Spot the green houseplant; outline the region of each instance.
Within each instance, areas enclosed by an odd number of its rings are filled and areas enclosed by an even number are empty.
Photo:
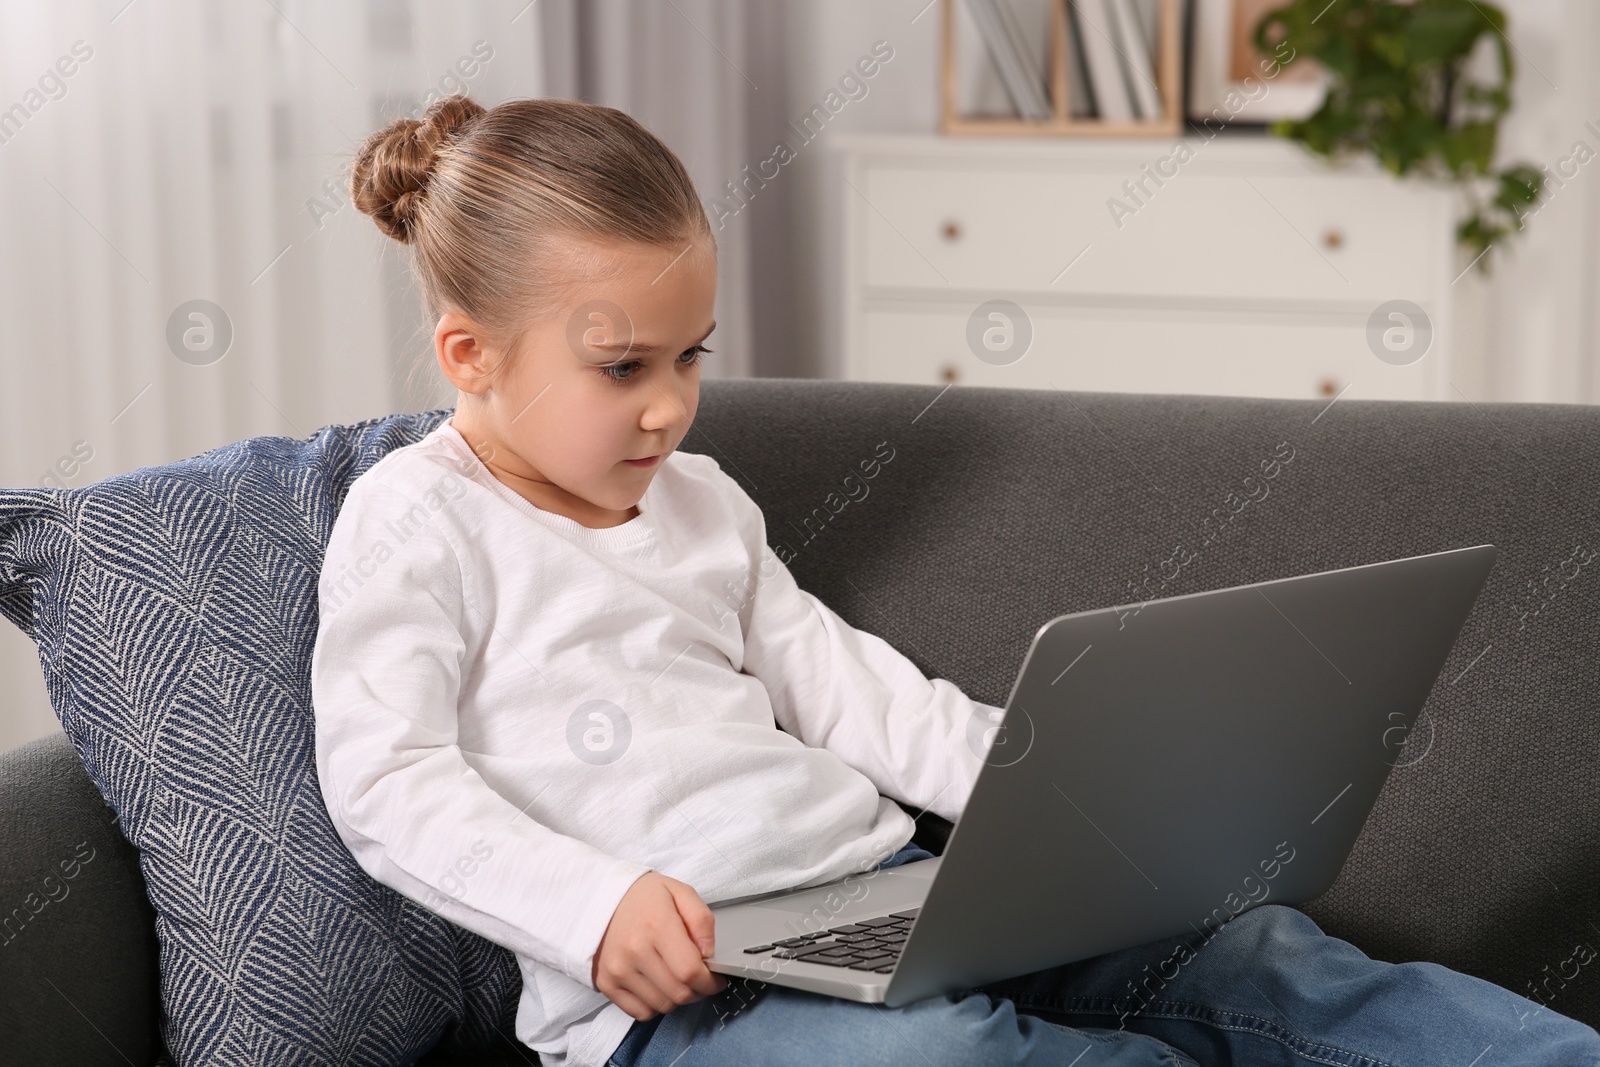
[[[1524,228],[1523,215],[1541,196],[1544,174],[1524,162],[1493,169],[1499,121],[1511,105],[1510,88],[1514,67],[1503,11],[1489,0],[1292,0],[1259,20],[1254,34],[1257,47],[1268,54],[1287,41],[1294,50],[1290,63],[1310,55],[1328,72],[1330,88],[1320,109],[1306,119],[1274,122],[1271,130],[1326,158],[1368,152],[1397,177],[1409,174],[1452,181],[1462,190],[1469,204],[1456,235],[1481,270],[1487,271],[1486,252],[1500,240]],[[1496,76],[1485,82],[1471,79],[1468,61],[1486,34],[1494,50]]]

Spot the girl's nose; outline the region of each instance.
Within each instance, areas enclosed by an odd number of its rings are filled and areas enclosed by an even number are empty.
[[[697,385],[685,385],[671,380],[665,383],[652,383],[651,395],[642,422],[643,428],[654,429],[672,427],[688,418],[687,405],[685,394],[688,390],[697,389]]]

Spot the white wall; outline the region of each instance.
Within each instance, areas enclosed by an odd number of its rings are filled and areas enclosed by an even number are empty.
[[[1459,282],[1458,358],[1472,371],[1472,381],[1457,380],[1462,390],[1474,400],[1600,402],[1600,375],[1596,374],[1597,253],[1600,249],[1600,161],[1580,167],[1572,161],[1577,176],[1552,193],[1486,282],[1474,271]],[[1502,156],[1556,169],[1579,140],[1600,154],[1600,78],[1595,69],[1596,44],[1600,44],[1600,11],[1591,0],[1502,0],[1511,20],[1516,62],[1515,107],[1502,124]]]
[[[893,56],[868,83],[868,95],[845,106],[786,169],[794,183],[793,270],[795,279],[790,374],[839,375],[842,332],[833,295],[840,283],[842,256],[836,238],[840,215],[838,200],[842,186],[834,143],[840,133],[932,132],[938,127],[937,55],[942,14],[940,3],[921,0],[866,4],[843,0],[818,0],[789,6],[789,114],[793,120],[811,110],[880,39],[894,49]],[[794,137],[792,129],[773,135]]]

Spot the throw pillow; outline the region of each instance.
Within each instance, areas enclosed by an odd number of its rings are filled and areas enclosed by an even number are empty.
[[[522,980],[512,953],[433,914],[373,879],[358,866],[328,820],[315,774],[310,662],[318,623],[317,580],[326,543],[351,481],[392,449],[419,440],[451,413],[438,410],[324,427],[304,440],[258,436],[165,466],[146,467],[77,489],[0,489],[0,611],[35,640],[53,708],[84,766],[135,847],[155,912],[161,962],[162,1037],[180,1065],[409,1065],[434,1045],[468,1052],[503,1046],[513,1029]]]

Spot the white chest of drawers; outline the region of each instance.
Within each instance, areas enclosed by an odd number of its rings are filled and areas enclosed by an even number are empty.
[[[1457,272],[1454,193],[1418,182],[1396,180],[1370,165],[1326,167],[1293,144],[1250,134],[1222,134],[1213,139],[1093,141],[899,135],[842,137],[844,372],[852,380],[1307,398],[1448,399],[1450,294]],[[1390,316],[1394,300],[1416,305],[1426,318]],[[994,317],[981,305],[1007,300],[1021,312]],[[1014,345],[1028,332],[1032,338],[1020,358]]]

